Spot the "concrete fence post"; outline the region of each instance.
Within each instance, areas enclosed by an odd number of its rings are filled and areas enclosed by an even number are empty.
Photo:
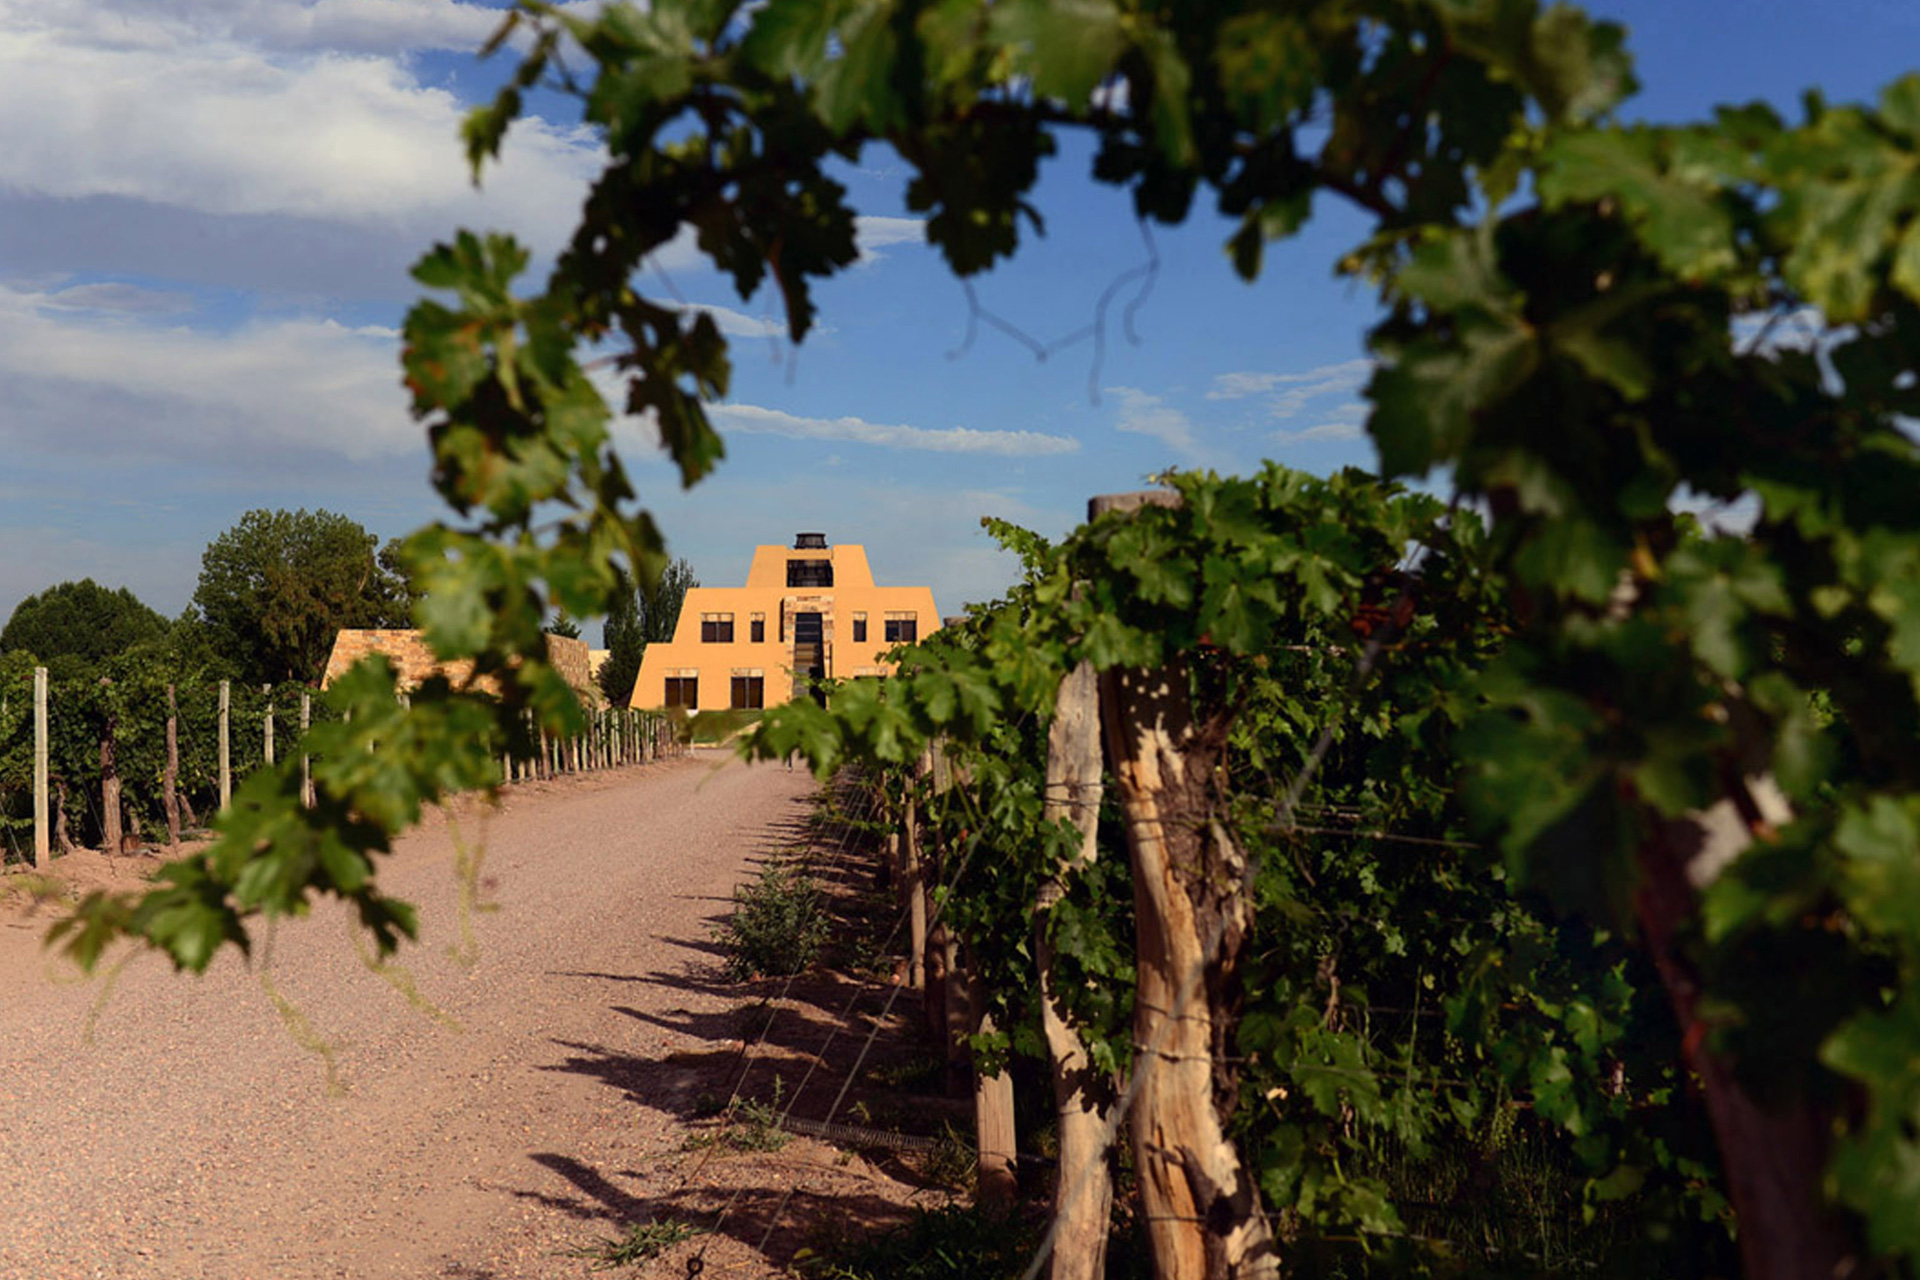
[[[180,835],[180,816],[178,786],[178,745],[176,687],[170,683],[166,686],[167,712],[165,735],[166,752],[163,779],[163,806],[167,821],[170,853],[177,853]]]
[[[49,739],[48,728],[48,672],[46,667],[34,667],[33,677],[34,755],[33,761],[34,815],[34,855],[36,868],[44,870],[50,863],[48,772]]]
[[[230,681],[221,680],[218,687],[218,782],[220,807],[223,811],[230,805],[232,786],[230,748]]]
[[[301,737],[303,749],[301,758],[303,806],[311,809],[314,804],[314,796],[312,780],[310,755],[304,750],[306,736],[311,724],[311,693],[303,690],[301,697],[300,724]]]

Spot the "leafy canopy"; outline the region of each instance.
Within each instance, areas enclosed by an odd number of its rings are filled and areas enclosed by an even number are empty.
[[[168,621],[124,587],[108,589],[88,578],[58,584],[19,602],[0,634],[0,651],[23,651],[49,666],[56,675],[74,674],[142,644],[159,640],[168,632]]]
[[[348,517],[326,511],[251,510],[206,548],[194,601],[214,640],[250,683],[276,683],[287,679],[317,683],[339,629],[407,627],[410,584],[372,534]]]

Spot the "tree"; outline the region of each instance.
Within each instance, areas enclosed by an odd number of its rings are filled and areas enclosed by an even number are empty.
[[[600,688],[613,706],[627,706],[647,645],[671,640],[688,589],[699,585],[688,562],[683,557],[667,566],[652,586],[636,585],[623,578],[610,599],[605,626],[605,639],[609,654],[598,675]]]
[[[647,257],[685,231],[746,298],[771,280],[797,342],[814,326],[813,285],[856,261],[855,212],[832,169],[884,144],[910,173],[904,197],[956,275],[974,275],[1017,253],[1041,161],[1069,130],[1093,139],[1095,179],[1125,190],[1140,218],[1180,223],[1204,189],[1239,226],[1225,247],[1242,277],[1260,273],[1264,247],[1338,200],[1369,222],[1337,268],[1380,292],[1368,428],[1389,476],[1447,475],[1459,501],[1488,512],[1479,571],[1508,590],[1514,620],[1457,744],[1466,803],[1517,879],[1635,939],[1665,985],[1686,1069],[1713,1124],[1751,1278],[1905,1271],[1919,1251],[1920,1121],[1920,513],[1920,451],[1902,425],[1920,413],[1920,77],[1903,77],[1867,107],[1808,100],[1797,122],[1748,106],[1684,127],[1623,126],[1610,114],[1635,85],[1620,28],[1532,0],[1309,0],[1290,6],[887,0],[676,0],[607,6],[592,17],[526,0],[507,20],[532,35],[512,82],[465,130],[476,169],[496,153],[530,89],[576,94],[610,157],[543,289],[517,291],[530,254],[508,236],[461,233],[422,258],[402,358],[451,517],[409,538],[429,643],[506,681],[498,703],[449,686],[397,705],[376,672],[347,682],[355,716],[319,754],[350,762],[381,742],[379,785],[342,766],[311,812],[262,774],[211,847],[142,897],[96,897],[66,927],[82,960],[131,932],[198,969],[253,916],[301,909],[315,892],[348,898],[383,947],[411,932],[411,916],[366,874],[393,831],[446,789],[495,777],[489,755],[525,721],[577,728],[580,708],[537,656],[547,608],[604,614],[622,563],[656,574],[664,547],[610,442],[610,410],[577,352],[610,342],[630,412],[648,414],[688,484],[723,456],[703,403],[725,395],[731,368],[716,322],[639,287]],[[1758,509],[1747,535],[1691,539],[1673,503],[1686,492]],[[1324,529],[1293,539],[1284,562],[1308,596],[1335,535]],[[1203,563],[1210,610],[1235,627],[1242,601]],[[1206,540],[1231,540],[1244,511],[1206,511]],[[1168,665],[1198,673],[1222,638],[1214,632]],[[1808,310],[1822,318],[1809,343],[1778,340]],[[1262,1210],[1236,1190],[1226,1226]]]
[[[251,683],[318,680],[338,630],[407,626],[409,582],[384,564],[377,539],[349,517],[326,511],[251,510],[206,548],[194,600],[218,647]]]
[[[127,588],[108,589],[89,579],[60,583],[20,602],[0,633],[0,651],[25,651],[63,676],[80,672],[142,644],[161,639],[169,631],[167,619],[143,603]]]

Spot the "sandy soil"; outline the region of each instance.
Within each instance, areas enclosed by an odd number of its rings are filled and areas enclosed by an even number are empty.
[[[772,1276],[803,1242],[899,1217],[901,1204],[927,1195],[906,1167],[800,1139],[771,1154],[687,1149],[747,1062],[747,1095],[766,1094],[775,1073],[791,1084],[833,1035],[817,1095],[873,1024],[888,988],[843,974],[817,974],[791,990],[763,1044],[746,1054],[766,1016],[752,1007],[782,985],[723,983],[710,930],[755,862],[804,842],[810,781],[803,774],[699,752],[689,759],[514,788],[499,810],[464,803],[408,836],[381,874],[389,888],[422,908],[422,941],[399,958],[415,1002],[357,958],[345,917],[329,907],[278,928],[269,954],[249,965],[227,954],[202,978],[176,977],[160,959],[137,957],[112,984],[79,981],[38,946],[49,916],[17,892],[0,904],[0,1266],[2,1277],[233,1280],[437,1277],[498,1280],[585,1276],[590,1262],[568,1252],[663,1215],[707,1223],[731,1201],[720,1230],[649,1266],[648,1274],[685,1274],[684,1257],[704,1249],[707,1275]],[[452,865],[457,839],[485,842],[484,896],[498,907],[470,917],[475,954],[463,963]],[[72,884],[134,883],[145,863],[82,854],[55,865]],[[918,1015],[901,1000],[886,1030],[899,1033]]]

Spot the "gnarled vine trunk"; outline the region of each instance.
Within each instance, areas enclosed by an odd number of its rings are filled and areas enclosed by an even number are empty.
[[[1225,1132],[1224,1118],[1232,1106],[1235,1080],[1227,1059],[1237,1006],[1237,960],[1250,920],[1244,853],[1216,815],[1225,724],[1195,724],[1185,666],[1176,663],[1156,670],[1110,670],[1103,675],[1101,694],[1108,752],[1125,818],[1135,897],[1138,975],[1134,1017],[1136,1096],[1131,1118],[1134,1155],[1157,1275],[1162,1280],[1271,1280],[1279,1275],[1278,1248],[1260,1207],[1255,1181]]]
[[[1679,947],[1679,934],[1698,916],[1699,892],[1751,845],[1755,822],[1784,825],[1793,815],[1769,777],[1760,776],[1736,782],[1737,794],[1685,819],[1665,823],[1640,850],[1641,883],[1635,894],[1635,911],[1682,1031],[1682,1052],[1687,1065],[1700,1082],[1735,1212],[1745,1280],[1838,1280],[1858,1268],[1843,1230],[1827,1203],[1823,1185],[1833,1142],[1833,1118],[1805,1099],[1786,1099],[1766,1105],[1740,1082],[1729,1059],[1714,1050],[1698,1013],[1703,991],[1696,971]]]

